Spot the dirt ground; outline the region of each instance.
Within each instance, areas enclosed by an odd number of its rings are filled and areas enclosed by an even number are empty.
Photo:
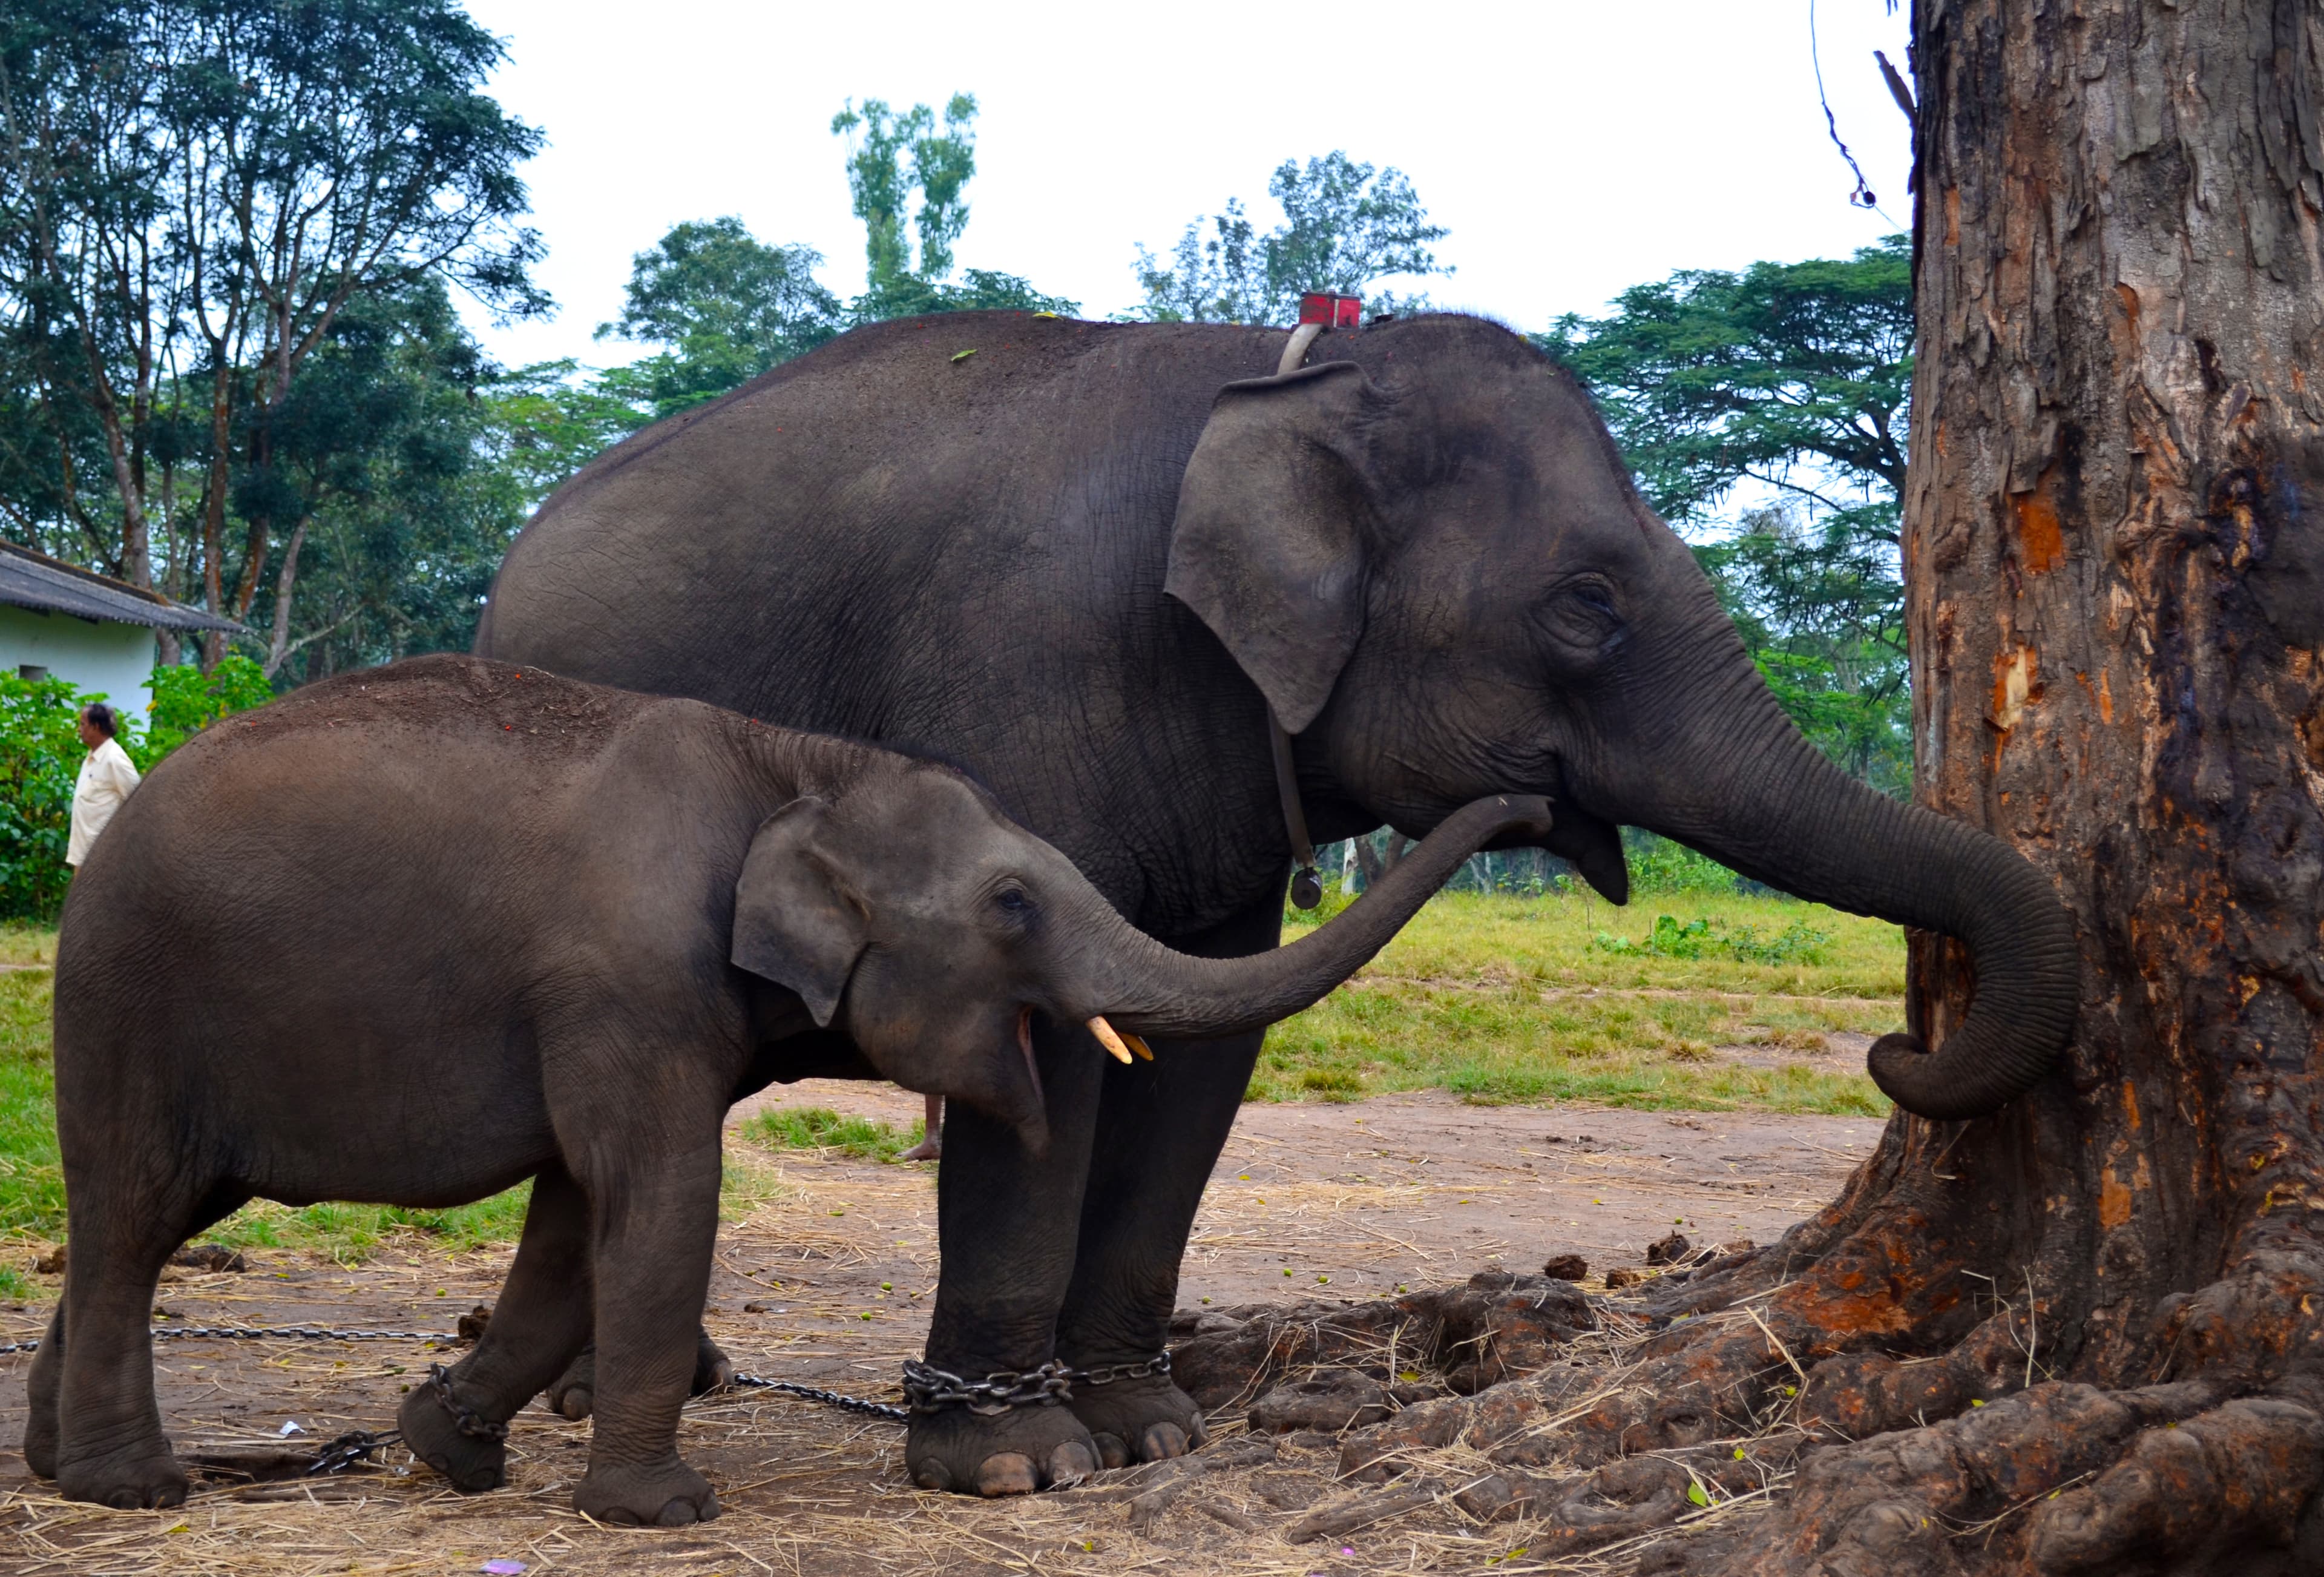
[[[724,1514],[709,1526],[674,1532],[604,1529],[572,1512],[568,1496],[585,1463],[587,1429],[532,1407],[514,1421],[509,1489],[464,1499],[397,1452],[386,1470],[324,1481],[205,1485],[178,1511],[125,1514],[65,1503],[27,1474],[20,1452],[28,1357],[0,1359],[0,1571],[28,1573],[474,1573],[488,1560],[521,1562],[530,1572],[715,1574],[1209,1572],[1243,1573],[1567,1570],[1527,1558],[1523,1526],[1478,1526],[1442,1500],[1342,1536],[1291,1544],[1303,1515],[1335,1499],[1336,1439],[1314,1433],[1233,1448],[1239,1420],[1214,1419],[1222,1464],[1165,1508],[1137,1499],[1154,1475],[1126,1469],[1071,1490],[996,1503],[917,1492],[901,1471],[901,1427],[755,1391],[706,1398],[688,1409],[680,1450],[717,1487]],[[1878,1137],[1877,1120],[1475,1106],[1425,1093],[1342,1105],[1249,1105],[1215,1176],[1184,1271],[1181,1306],[1373,1296],[1462,1280],[1478,1269],[1537,1270],[1549,1254],[1584,1254],[1595,1292],[1607,1268],[1639,1265],[1645,1245],[1677,1228],[1699,1244],[1769,1239],[1828,1199]],[[899,1361],[919,1352],[936,1277],[933,1168],[751,1149],[771,1195],[722,1232],[707,1324],[745,1371],[892,1400]],[[300,1448],[350,1428],[391,1428],[399,1393],[443,1355],[417,1342],[183,1342],[156,1343],[164,1420],[180,1452],[259,1453]],[[458,1314],[493,1296],[508,1250],[450,1257],[413,1238],[355,1268],[307,1256],[252,1254],[246,1273],[185,1275],[160,1289],[164,1322],[449,1330]],[[809,1083],[753,1102],[822,1106],[908,1125],[918,1099],[883,1086]],[[46,1305],[0,1307],[0,1340],[37,1336]]]

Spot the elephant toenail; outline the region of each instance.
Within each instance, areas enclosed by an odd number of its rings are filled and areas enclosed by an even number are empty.
[[[1052,1484],[1062,1487],[1078,1483],[1097,1470],[1098,1463],[1089,1446],[1077,1441],[1058,1445],[1050,1454],[1048,1467]]]
[[[1108,1470],[1118,1469],[1127,1465],[1130,1461],[1127,1446],[1120,1437],[1110,1433],[1100,1432],[1093,1434],[1093,1440],[1098,1451],[1102,1466]]]
[[[698,1520],[695,1506],[683,1499],[672,1499],[663,1508],[657,1520],[659,1526],[674,1527],[692,1525]]]
[[[592,1394],[587,1390],[575,1389],[567,1391],[560,1400],[558,1410],[568,1421],[579,1421],[588,1416],[592,1410]]]
[[[612,1525],[625,1526],[641,1526],[641,1520],[636,1514],[624,1508],[610,1508],[598,1519]]]
[[[939,1493],[948,1490],[952,1485],[952,1474],[940,1459],[930,1457],[924,1459],[913,1467],[913,1478],[915,1484],[923,1490]]]
[[[1032,1493],[1038,1486],[1032,1460],[1021,1452],[1002,1452],[988,1457],[979,1467],[976,1481],[977,1492],[987,1499]]]
[[[1145,1431],[1142,1442],[1147,1460],[1158,1460],[1179,1457],[1186,1453],[1189,1444],[1185,1432],[1175,1423],[1163,1422],[1151,1425]]]

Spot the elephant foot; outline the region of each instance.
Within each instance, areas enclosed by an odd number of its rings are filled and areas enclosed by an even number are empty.
[[[31,1472],[41,1480],[54,1480],[58,1474],[59,1425],[53,1406],[43,1408],[35,1403],[27,1419],[22,1449]]]
[[[544,1402],[549,1410],[575,1422],[590,1416],[594,1409],[595,1370],[595,1343],[586,1346],[545,1392]],[[733,1362],[703,1330],[698,1329],[696,1370],[688,1389],[691,1396],[700,1396],[731,1384],[735,1371]]]
[[[1016,1408],[987,1417],[960,1407],[911,1416],[904,1457],[916,1486],[933,1492],[951,1490],[992,1498],[1031,1493],[1040,1489],[1075,1483],[1098,1469],[1101,1460],[1089,1433],[1068,1406],[1045,1406]]]
[[[713,1520],[721,1510],[715,1492],[707,1481],[674,1454],[651,1463],[593,1466],[575,1493],[575,1508],[601,1522],[620,1526],[676,1527]]]
[[[166,1447],[161,1451],[106,1456],[81,1462],[56,1464],[56,1478],[60,1493],[66,1499],[128,1510],[170,1508],[183,1504],[189,1490],[189,1477]]]
[[[1200,1410],[1189,1396],[1164,1375],[1078,1388],[1067,1405],[1091,1434],[1102,1466],[1108,1469],[1180,1456],[1206,1443],[1208,1436]]]
[[[405,1446],[419,1459],[445,1478],[460,1494],[476,1494],[503,1487],[506,1481],[506,1450],[504,1437],[463,1430],[460,1419],[446,1407],[432,1384],[421,1384],[406,1395],[399,1409],[398,1423]]]

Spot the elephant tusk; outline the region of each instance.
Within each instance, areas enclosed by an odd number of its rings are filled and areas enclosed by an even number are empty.
[[[1088,1027],[1103,1047],[1119,1062],[1127,1065],[1132,1061],[1131,1052],[1121,1038],[1102,1016],[1093,1016],[1088,1021]]]
[[[1121,1031],[1121,1038],[1130,1049],[1134,1053],[1141,1059],[1149,1061],[1153,1060],[1153,1054],[1145,1041],[1139,1036]]]

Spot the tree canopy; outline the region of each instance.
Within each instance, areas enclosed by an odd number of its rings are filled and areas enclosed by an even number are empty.
[[[1286,324],[1295,320],[1299,295],[1311,290],[1364,295],[1382,279],[1449,274],[1430,248],[1450,232],[1431,223],[1408,177],[1395,168],[1376,169],[1337,150],[1305,163],[1287,159],[1271,174],[1268,190],[1285,213],[1284,223],[1259,234],[1239,198],[1229,198],[1222,212],[1189,224],[1166,260],[1139,246],[1135,269],[1145,299],[1137,314],[1151,320]],[[1423,300],[1372,294],[1382,310],[1414,309]]]
[[[161,585],[246,620],[267,589],[291,598],[309,479],[293,475],[302,379],[352,305],[431,280],[458,285],[498,312],[523,315],[547,306],[529,274],[541,246],[520,222],[527,197],[517,170],[541,139],[478,90],[503,56],[500,44],[448,0],[40,0],[0,14],[0,362],[6,377],[0,461],[11,482],[11,523],[25,536],[151,586],[155,511],[171,547]]]
[[[1909,787],[1911,749],[1898,531],[1914,330],[1909,240],[1895,235],[1845,260],[1758,263],[1740,272],[1688,271],[1621,292],[1605,318],[1564,316],[1537,339],[1589,385],[1649,503],[1690,535],[1766,678],[1803,728],[1849,770],[1897,793]],[[1721,514],[1740,500],[1739,519]]]

